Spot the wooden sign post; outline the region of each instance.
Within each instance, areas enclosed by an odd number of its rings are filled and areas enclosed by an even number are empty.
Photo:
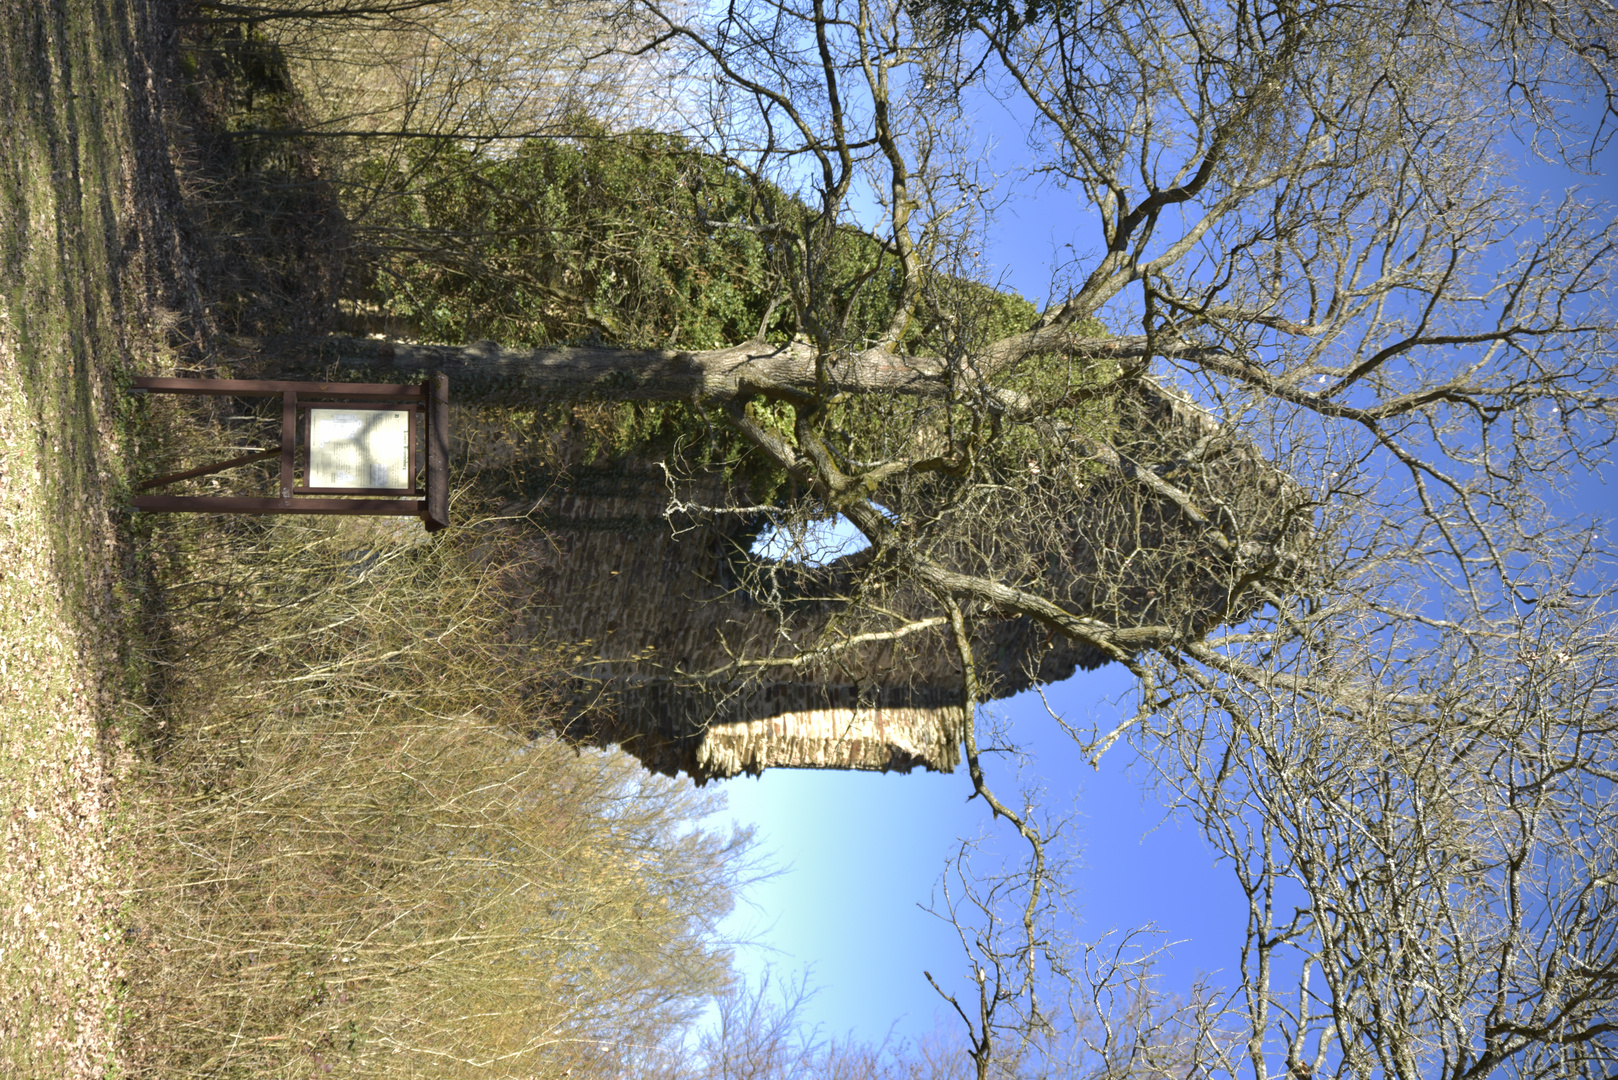
[[[448,378],[439,372],[421,384],[364,384],[140,377],[133,380],[136,391],[196,396],[279,397],[282,402],[280,445],[213,464],[151,479],[138,485],[139,492],[275,457],[280,459],[278,497],[136,495],[133,508],[147,512],[214,512],[256,514],[318,514],[420,517],[430,532],[448,525]]]

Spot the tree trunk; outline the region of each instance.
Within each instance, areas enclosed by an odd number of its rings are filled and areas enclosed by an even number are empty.
[[[825,373],[818,370],[816,347],[802,341],[778,345],[756,340],[729,347],[698,352],[587,347],[508,348],[488,340],[460,346],[409,343],[370,338],[290,335],[236,340],[233,350],[242,366],[262,378],[410,381],[436,370],[448,374],[456,401],[463,404],[520,405],[559,400],[734,402],[762,392],[786,396],[816,393],[822,373],[830,389],[851,393],[893,393],[942,397],[949,387],[945,365],[935,358],[906,356],[877,348],[827,361]],[[1119,359],[1143,356],[1147,349],[1145,338],[1095,338],[1073,335],[1062,325],[1028,332],[993,344],[974,360],[973,369],[982,375],[1031,353],[1062,352]]]

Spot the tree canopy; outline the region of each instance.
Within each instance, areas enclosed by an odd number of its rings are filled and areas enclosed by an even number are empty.
[[[731,678],[888,647],[950,656],[966,718],[1008,681],[1040,682],[1038,649],[997,667],[998,628],[1011,622],[1128,668],[1140,688],[1134,709],[1113,730],[1076,734],[1092,757],[1127,737],[1237,875],[1251,908],[1239,990],[1175,1011],[1174,1072],[1368,1076],[1604,1076],[1613,1064],[1618,975],[1610,569],[1598,527],[1557,505],[1557,491],[1602,465],[1613,433],[1612,209],[1578,190],[1535,201],[1514,186],[1510,158],[1523,147],[1592,170],[1613,118],[1610,4],[1178,3],[1126,0],[1030,7],[811,0],[696,10],[647,0],[601,59],[657,57],[685,73],[669,90],[682,141],[628,135],[613,149],[520,149],[451,189],[406,172],[481,234],[495,212],[478,177],[570,195],[491,245],[444,242],[495,270],[487,283],[432,259],[377,264],[391,304],[448,332],[485,310],[498,328],[519,325],[496,301],[527,289],[525,348],[340,340],[254,343],[261,369],[390,372],[439,367],[485,401],[679,402],[700,432],[721,430],[783,478],[769,502],[695,500],[708,462],[699,452],[665,458],[682,513],[765,516],[789,531],[840,514],[869,545],[824,567],[757,560],[741,588],[777,621],[770,645],[737,655]],[[1073,962],[1040,921],[1053,901],[1042,820],[993,794],[970,720],[961,731],[974,790],[1029,843],[1027,869],[951,910],[977,927],[963,938],[976,979],[947,994],[971,1034],[981,1076],[1031,1059],[1082,1026],[1046,992]],[[1045,182],[1079,200],[1089,216],[1043,312],[1012,327],[977,277],[1005,188]],[[657,148],[655,191],[577,249],[582,279],[557,285],[542,246],[590,235],[569,217],[621,159]],[[998,100],[1027,125],[1026,161],[996,177],[976,117]],[[689,215],[661,232],[693,256],[638,259],[646,218],[675,199]],[[407,297],[428,276],[445,289],[443,308]],[[690,326],[662,323],[676,298],[694,313]]]

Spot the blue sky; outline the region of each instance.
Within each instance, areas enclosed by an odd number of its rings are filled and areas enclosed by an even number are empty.
[[[957,976],[964,960],[948,927],[922,909],[958,840],[989,827],[981,801],[966,802],[972,790],[966,773],[893,775],[771,770],[759,778],[737,778],[723,783],[735,819],[756,825],[761,843],[783,869],[776,877],[754,889],[726,928],[757,943],[740,951],[740,967],[755,978],[769,965],[782,977],[806,972],[816,993],[805,1014],[828,1035],[856,1034],[870,1040],[921,1035],[933,1029],[938,998],[921,973]],[[1132,770],[1128,746],[1119,744],[1094,772],[1030,693],[999,705],[1021,744],[1032,753],[1033,777],[1046,787],[1045,807],[1076,812],[1072,853],[1081,856],[1068,884],[1076,890],[1082,938],[1096,938],[1108,930],[1154,923],[1178,944],[1160,971],[1169,989],[1187,990],[1196,974],[1233,968],[1246,909],[1229,873],[1215,868],[1212,853],[1191,828],[1168,820]],[[1105,669],[1070,679],[1048,694],[1070,722],[1111,724],[1131,683],[1121,670]],[[1004,794],[1014,786],[1007,762],[988,762],[989,782]]]

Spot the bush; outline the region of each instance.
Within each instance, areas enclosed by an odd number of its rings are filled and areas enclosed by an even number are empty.
[[[727,979],[728,959],[713,933],[746,866],[747,835],[715,836],[694,826],[713,804],[688,783],[649,775],[619,754],[577,753],[544,736],[550,649],[508,642],[504,631],[522,561],[494,524],[463,526],[426,539],[416,524],[328,519],[229,521],[174,516],[151,525],[169,626],[153,665],[168,675],[145,720],[150,736],[129,821],[136,886],[129,903],[130,977],[136,988],[125,1048],[133,1076],[414,1076],[621,1075],[626,1053],[668,1042]]]

